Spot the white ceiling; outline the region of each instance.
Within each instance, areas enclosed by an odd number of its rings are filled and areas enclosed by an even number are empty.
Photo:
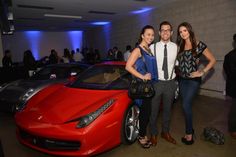
[[[110,22],[124,18],[128,16],[133,16],[130,12],[135,10],[139,10],[145,7],[150,7],[155,9],[168,3],[169,3],[175,0],[148,0],[144,1],[130,0],[12,0],[12,8],[14,19],[15,30],[47,30],[52,31],[75,30],[75,29],[84,30],[96,27],[90,24],[91,22],[102,21],[108,21]],[[45,17],[44,14],[58,14],[63,15],[82,16],[82,19],[62,18],[49,17]],[[49,9],[23,8],[18,5],[25,5],[43,7],[49,7]],[[89,13],[89,11],[95,11],[110,12],[115,13],[111,15],[103,14],[97,14]]]

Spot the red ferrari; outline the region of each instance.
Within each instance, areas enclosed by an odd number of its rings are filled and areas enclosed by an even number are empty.
[[[22,109],[16,113],[15,117],[17,128],[17,137],[21,143],[32,148],[49,154],[71,156],[91,156],[108,150],[120,144],[120,143],[129,144],[133,143],[138,135],[138,119],[139,109],[129,98],[127,92],[131,76],[125,69],[125,62],[105,62],[107,63],[98,64],[90,68],[81,74],[73,83],[65,85],[62,84],[52,85],[41,91],[30,99]]]

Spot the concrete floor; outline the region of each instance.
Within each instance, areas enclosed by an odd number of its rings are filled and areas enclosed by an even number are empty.
[[[202,96],[198,96],[195,102],[193,107],[194,119],[194,127],[196,134],[197,138],[194,145],[188,146],[182,144],[180,140],[184,133],[184,124],[182,110],[180,101],[175,104],[173,108],[172,120],[171,127],[171,133],[178,143],[175,145],[171,144],[160,138],[157,146],[149,149],[143,149],[139,146],[137,142],[131,145],[121,145],[107,152],[98,155],[98,157],[145,157],[189,157],[235,157],[236,151],[236,140],[232,139],[229,135],[227,131],[227,116],[230,106],[230,102],[228,101],[213,98]],[[18,156],[23,157],[50,157],[52,156],[31,149],[22,145],[16,140],[14,118],[10,115],[0,113],[0,136],[2,147],[5,157],[14,157]],[[216,128],[223,132],[225,136],[226,141],[224,145],[216,145],[206,141],[204,141],[202,136],[203,128],[208,126],[211,126]],[[158,126],[160,125],[161,116],[159,119]],[[1,157],[1,151],[0,156]]]

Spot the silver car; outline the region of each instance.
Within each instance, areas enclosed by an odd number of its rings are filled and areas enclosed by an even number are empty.
[[[0,88],[0,111],[9,112],[13,112],[13,113],[23,107],[30,98],[38,92],[48,86],[55,83],[67,83],[73,80],[73,78],[77,76],[80,73],[89,67],[89,65],[81,63],[73,63],[71,64],[57,64],[49,65],[43,68],[37,72],[31,77],[29,79],[23,80],[19,80],[6,84],[1,85]]]

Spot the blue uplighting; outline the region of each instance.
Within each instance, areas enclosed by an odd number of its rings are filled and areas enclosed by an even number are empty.
[[[40,53],[39,51],[40,39],[42,32],[40,31],[26,31],[24,32],[27,37],[29,42],[30,42],[30,50],[32,51],[33,55],[37,61],[38,59],[39,61],[39,53]]]
[[[110,24],[110,22],[106,22],[105,21],[101,22],[93,22],[90,24],[95,25],[105,25]]]
[[[83,32],[84,31],[68,31],[68,34],[71,41],[71,46],[73,50],[77,50],[75,49],[78,48],[81,50],[82,46]]]
[[[106,48],[105,52],[106,51],[111,47],[110,42],[111,38],[110,40],[111,32],[111,24],[110,23],[104,26],[103,27],[103,31],[105,39],[105,47],[106,45],[105,49]]]
[[[132,14],[138,14],[142,13],[147,12],[153,9],[154,8],[148,7],[144,7],[146,8],[138,9],[140,10],[131,11]]]
[[[36,35],[41,33],[41,31],[25,31],[26,34],[32,35]]]

